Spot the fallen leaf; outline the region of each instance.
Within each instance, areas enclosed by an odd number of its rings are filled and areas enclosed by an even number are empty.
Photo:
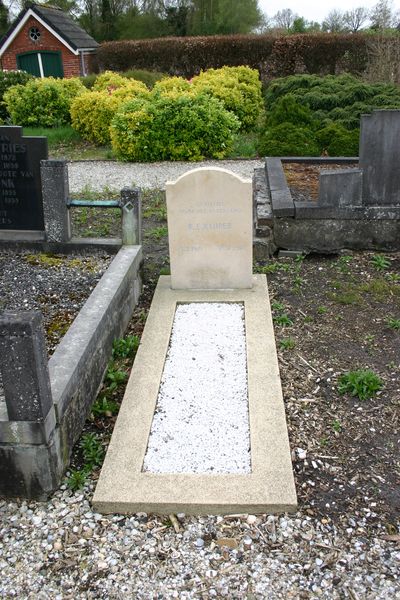
[[[221,547],[227,547],[233,549],[237,548],[238,546],[238,541],[234,538],[221,538],[217,540],[216,539],[216,544]]]

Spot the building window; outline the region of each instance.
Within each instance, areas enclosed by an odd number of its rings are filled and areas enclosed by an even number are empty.
[[[29,38],[34,42],[40,41],[39,40],[41,35],[40,30],[36,27],[32,27],[29,31]]]

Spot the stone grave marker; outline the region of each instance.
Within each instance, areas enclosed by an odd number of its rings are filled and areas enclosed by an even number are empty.
[[[15,126],[0,126],[0,238],[4,237],[7,230],[12,232],[17,231],[32,232],[32,238],[41,236],[37,232],[45,232],[44,222],[40,168],[40,161],[48,158],[47,137],[28,137],[22,136],[22,128]]]
[[[368,206],[400,206],[400,170],[399,166],[400,152],[400,110],[377,110],[369,115],[362,115],[361,119],[360,142],[360,167],[363,172],[363,196],[364,204]]]
[[[252,274],[252,184],[223,169],[194,169],[166,187],[170,244],[171,276],[160,276],[108,451],[92,502],[97,511],[126,513],[146,511],[167,514],[181,512],[192,514],[282,512],[295,510],[297,504],[266,277]],[[230,349],[237,352],[230,363]]]
[[[240,289],[252,287],[252,183],[222,168],[199,168],[186,173],[173,182],[167,182],[166,187],[170,259],[171,266],[171,289]]]

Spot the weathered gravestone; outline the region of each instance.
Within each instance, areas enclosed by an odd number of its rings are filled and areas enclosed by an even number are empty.
[[[14,126],[0,126],[0,236],[2,231],[45,232],[40,167],[40,161],[48,158],[47,137],[22,137],[22,128]],[[32,233],[32,238],[41,236],[40,235]]]
[[[360,143],[360,167],[363,173],[363,201],[366,206],[400,206],[400,110],[378,110],[369,115],[362,115],[361,120]]]
[[[231,173],[216,168],[193,170],[167,186],[167,195],[171,272],[171,277],[160,276],[93,501],[95,508],[103,512],[146,512],[202,514],[220,513],[290,511],[296,509],[296,498],[268,293],[265,275],[252,275],[252,185]]]
[[[171,266],[171,284],[173,289],[239,289],[252,287],[252,183],[228,171],[218,168],[199,168],[183,175],[174,182],[167,182],[166,187],[170,258]]]

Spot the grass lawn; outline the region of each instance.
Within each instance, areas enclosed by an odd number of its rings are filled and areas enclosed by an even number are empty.
[[[48,140],[49,158],[58,159],[64,158],[68,160],[105,160],[114,159],[111,147],[100,147],[83,140],[79,134],[68,125],[57,128],[53,128],[23,127],[23,135],[28,136],[46,136]]]
[[[66,125],[58,128],[36,128],[23,127],[23,134],[26,136],[46,136],[48,140],[49,158],[59,159],[64,158],[71,161],[86,160],[115,160],[115,157],[110,146],[98,146],[86,141],[70,126]],[[255,133],[240,133],[235,136],[233,148],[226,158],[256,158],[257,154],[256,150],[257,136]]]

